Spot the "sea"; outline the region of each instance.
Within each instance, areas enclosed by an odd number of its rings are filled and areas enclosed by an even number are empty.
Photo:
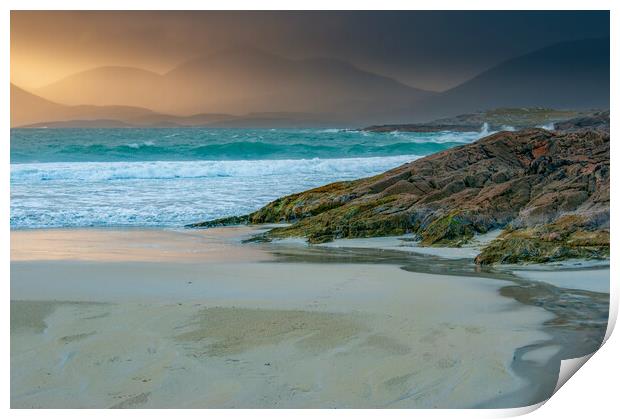
[[[29,129],[11,129],[10,165],[11,207],[10,227],[14,229],[105,227],[180,227],[189,223],[252,212],[278,197],[337,181],[343,181],[372,176],[432,153],[472,142],[490,133],[484,125],[479,131],[420,133],[390,132],[384,133],[335,129],[217,129],[213,128]]]

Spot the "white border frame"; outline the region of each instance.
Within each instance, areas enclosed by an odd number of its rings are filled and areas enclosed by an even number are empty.
[[[341,10],[348,9],[373,10],[611,10],[611,44],[616,53],[611,55],[611,109],[617,101],[619,65],[618,60],[620,2],[611,0],[565,1],[541,0],[502,1],[476,0],[429,0],[423,1],[383,0],[379,3],[366,0],[323,0],[287,2],[283,0],[228,0],[224,2],[189,0],[166,1],[162,0],[93,0],[86,2],[75,0],[63,0],[52,3],[42,0],[3,1],[1,19],[2,79],[6,81],[0,84],[2,101],[0,121],[3,144],[0,148],[2,187],[0,220],[4,220],[2,227],[2,256],[1,275],[4,292],[2,350],[4,365],[1,385],[5,409],[9,410],[10,402],[9,346],[10,286],[10,225],[10,194],[9,133],[10,85],[6,82],[10,77],[10,10],[201,10]],[[537,418],[557,417],[582,419],[586,415],[607,417],[619,407],[616,386],[620,353],[620,341],[613,335],[576,376],[557,392],[546,404],[534,414]],[[294,415],[303,419],[318,416],[327,417],[363,418],[378,415],[385,417],[408,417],[412,415],[424,417],[458,417],[471,418],[515,416],[535,410],[539,405],[530,408],[487,410],[297,410],[293,412],[286,410],[160,410],[118,411],[113,414],[123,417],[147,415],[154,417],[167,417],[172,414],[184,417],[211,415],[239,418],[284,418]],[[611,230],[611,293],[610,320],[607,338],[615,325],[618,307],[618,280],[620,271],[617,267],[620,237],[616,221],[620,215],[612,197],[617,195],[612,181]],[[10,410],[9,415],[17,417],[81,417],[86,411],[62,409],[58,410]],[[620,165],[619,148],[611,141],[612,180],[615,167]],[[105,410],[89,410],[88,415],[102,417],[113,413]],[[612,131],[617,125],[616,114],[611,112]]]

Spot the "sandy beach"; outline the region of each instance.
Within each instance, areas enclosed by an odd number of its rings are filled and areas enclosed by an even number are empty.
[[[11,407],[92,407],[96,408],[167,407],[262,407],[514,407],[532,404],[548,396],[554,385],[553,374],[563,347],[544,326],[558,317],[548,310],[519,302],[505,292],[507,281],[473,273],[462,275],[430,273],[412,254],[385,249],[365,254],[364,249],[342,248],[349,256],[338,255],[338,248],[311,248],[298,244],[240,244],[257,230],[241,227],[203,230],[45,230],[12,232],[11,317]],[[444,259],[446,273],[463,261],[422,256],[434,266]]]
[[[10,408],[173,409],[187,408],[394,409],[518,409],[503,413],[517,415],[543,405],[564,382],[566,367],[599,350],[609,329],[611,223],[610,10],[555,10],[10,10],[10,119],[6,137],[10,240]]]

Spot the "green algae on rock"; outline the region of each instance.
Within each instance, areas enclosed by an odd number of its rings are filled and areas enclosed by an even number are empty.
[[[525,228],[505,231],[482,250],[475,260],[478,264],[531,262],[538,263],[543,263],[575,258],[586,259],[600,259],[609,257],[609,229],[590,229],[584,217],[572,215],[562,217],[556,222],[531,228]]]

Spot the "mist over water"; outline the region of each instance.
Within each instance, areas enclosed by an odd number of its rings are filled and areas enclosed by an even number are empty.
[[[374,175],[428,154],[476,140],[488,132],[453,133],[376,133],[334,130],[269,130],[184,128],[178,129],[17,129],[11,130],[11,228],[85,227],[90,226],[157,226],[176,227],[200,220],[248,213],[281,196],[336,181],[355,179]]]

